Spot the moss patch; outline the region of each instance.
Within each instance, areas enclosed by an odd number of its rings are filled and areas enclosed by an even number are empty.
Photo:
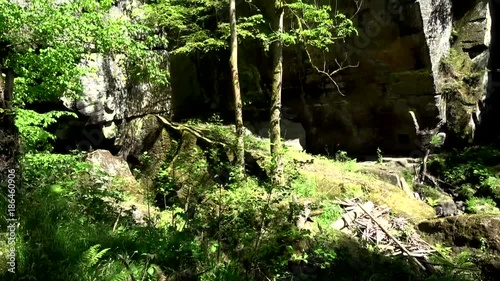
[[[440,91],[446,103],[447,111],[447,127],[449,132],[452,133],[452,137],[457,139],[460,143],[468,144],[472,143],[474,130],[471,124],[471,117],[479,100],[481,99],[483,92],[480,87],[482,78],[484,75],[484,70],[478,70],[467,54],[457,49],[451,49],[449,54],[441,61],[441,69],[443,76],[440,82]]]
[[[426,233],[436,241],[443,241],[451,245],[462,246],[466,246],[474,248],[488,247],[489,250],[500,251],[500,217],[492,215],[461,215],[463,216],[450,217],[439,219],[435,219],[423,222],[418,225],[419,230]]]
[[[301,152],[294,151],[292,157],[295,159],[302,161],[313,159],[313,163],[303,166],[300,170],[305,176],[314,179],[317,191],[326,194],[330,199],[339,198],[347,198],[360,197],[366,200],[371,200],[377,204],[386,205],[395,213],[409,219],[414,222],[418,222],[435,216],[435,212],[433,208],[423,202],[409,196],[400,188],[394,185],[381,180],[374,175],[363,173],[361,167],[354,161],[339,162],[328,159],[324,157],[314,157]]]

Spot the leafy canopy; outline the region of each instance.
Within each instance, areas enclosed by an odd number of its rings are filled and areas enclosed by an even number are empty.
[[[341,39],[356,33],[353,22],[340,12],[333,12],[330,6],[316,3],[312,4],[302,0],[298,0],[283,4],[285,12],[285,25],[290,28],[279,34],[270,28],[270,18],[263,13],[267,1],[245,1],[238,6],[243,12],[239,12],[238,23],[238,35],[241,40],[249,39],[262,41],[264,49],[268,50],[270,44],[276,40],[281,40],[286,46],[295,45],[300,45],[304,47],[314,47],[327,50],[329,45],[334,44],[336,40]],[[170,41],[176,41],[175,45],[171,46],[173,51],[179,53],[189,53],[195,51],[207,52],[216,50],[227,49],[230,34],[228,12],[228,1],[220,0],[159,0],[147,6],[146,15],[149,24],[162,34],[168,37]]]
[[[131,18],[113,16],[110,10],[114,1],[110,0],[76,0],[68,1],[34,0],[21,1],[20,5],[14,1],[0,0],[0,66],[12,69],[15,73],[14,101],[18,110],[17,123],[22,137],[28,147],[34,147],[37,141],[44,142],[54,137],[44,130],[49,124],[55,122],[63,113],[40,114],[34,111],[23,110],[25,106],[35,102],[53,101],[65,97],[78,97],[82,90],[81,77],[90,70],[82,63],[91,53],[101,53],[107,55],[124,54],[127,59],[128,70],[130,77],[158,83],[167,83],[167,72],[160,68],[163,56],[150,50],[164,44],[158,36],[152,36],[150,30],[144,25],[140,24],[140,18]]]

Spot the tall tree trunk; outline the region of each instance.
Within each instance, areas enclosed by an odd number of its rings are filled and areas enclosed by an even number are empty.
[[[275,185],[284,185],[284,166],[282,157],[281,130],[280,124],[281,112],[281,97],[283,68],[283,46],[280,38],[283,31],[283,24],[284,12],[281,0],[275,0],[275,14],[272,20],[272,29],[278,33],[279,38],[273,43],[271,47],[273,59],[273,76],[271,100],[270,125],[271,154],[273,159],[273,163],[272,180]]]
[[[236,157],[238,177],[244,175],[245,170],[244,151],[243,119],[242,112],[242,102],[241,98],[239,78],[238,69],[238,42],[237,37],[236,14],[236,0],[230,0],[230,18],[231,40],[231,50],[230,63],[232,74],[232,78],[234,97],[235,116],[236,134]]]
[[[7,186],[7,179],[12,179],[17,182],[19,181],[19,172],[17,158],[19,151],[19,143],[17,131],[14,121],[15,116],[11,110],[13,94],[14,78],[14,72],[10,69],[3,69],[0,64],[0,182],[2,186]],[[2,73],[6,74],[5,81],[3,78]],[[7,189],[3,189],[4,195],[8,190]],[[8,219],[15,219],[11,215]]]

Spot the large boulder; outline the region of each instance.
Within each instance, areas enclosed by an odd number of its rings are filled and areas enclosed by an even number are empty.
[[[306,132],[304,128],[301,123],[286,119],[281,119],[281,137],[285,140],[284,144],[292,148],[299,150],[305,149],[306,143]],[[269,138],[269,122],[261,121],[263,122],[257,122],[247,121],[244,126],[253,134],[259,137],[265,138]]]
[[[492,215],[461,215],[457,216],[428,220],[418,224],[418,228],[421,232],[425,233],[430,240],[435,243],[444,243],[449,246],[453,246],[456,249],[468,249],[470,254],[472,254],[476,265],[480,267],[485,280],[498,280],[498,274],[500,271],[500,216]]]
[[[114,178],[118,178],[126,181],[130,183],[136,183],[134,176],[133,176],[127,163],[123,158],[116,156],[112,155],[110,151],[104,150],[96,150],[89,153],[86,158],[86,161],[93,164],[97,166],[109,176]]]
[[[494,215],[462,215],[458,216],[435,219],[422,222],[417,226],[419,230],[432,236],[435,240],[448,242],[448,244],[458,246],[458,247],[467,246],[475,248],[481,248],[482,246],[486,246],[491,250],[500,252],[500,216]]]

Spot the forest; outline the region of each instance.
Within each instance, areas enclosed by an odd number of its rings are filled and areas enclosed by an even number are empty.
[[[94,281],[236,281],[349,280],[475,281],[499,280],[500,268],[500,97],[500,64],[498,36],[499,0],[44,0],[0,0],[0,280]]]

